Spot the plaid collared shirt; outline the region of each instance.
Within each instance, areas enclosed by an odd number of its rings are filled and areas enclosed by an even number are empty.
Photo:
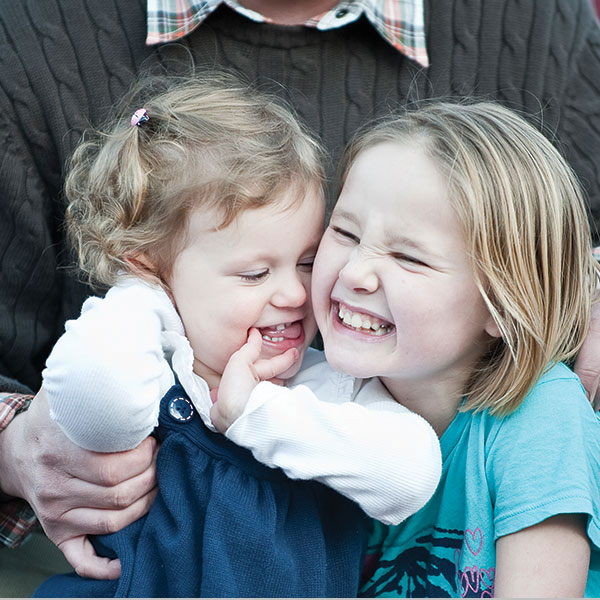
[[[0,544],[9,547],[16,547],[28,536],[37,525],[37,521],[31,508],[23,500],[12,500],[5,502],[0,502]],[[0,432],[6,428],[15,415],[28,407],[32,397],[27,395],[0,393]]]
[[[310,19],[305,26],[326,30],[343,26],[356,20],[364,13],[371,23],[383,38],[399,51],[425,67],[429,64],[425,40],[423,0],[342,0],[331,10]],[[224,3],[236,11],[257,22],[272,22],[259,14],[242,6],[235,0],[147,0],[147,45],[173,41],[187,35],[205,20],[220,4]]]

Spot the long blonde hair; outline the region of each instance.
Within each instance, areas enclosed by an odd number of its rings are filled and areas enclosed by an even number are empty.
[[[476,283],[487,306],[501,333],[475,367],[465,389],[464,410],[488,409],[492,414],[507,415],[518,407],[529,390],[548,366],[573,357],[582,344],[588,329],[592,299],[598,276],[597,264],[592,256],[591,237],[582,193],[575,175],[555,148],[537,129],[515,113],[497,104],[487,102],[459,103],[436,102],[387,118],[357,137],[348,149],[344,164],[344,178],[359,153],[382,142],[416,142],[422,146],[448,180],[451,202],[463,225]]]
[[[113,286],[119,272],[130,271],[129,255],[133,252],[147,255],[163,278],[169,275],[175,257],[185,244],[184,234],[190,210],[200,207],[214,208],[222,219],[215,227],[225,227],[242,211],[278,201],[290,188],[294,191],[292,203],[302,198],[308,186],[321,188],[323,179],[321,148],[287,107],[270,95],[257,91],[230,74],[221,72],[181,77],[148,77],[138,82],[118,115],[103,128],[87,133],[74,152],[66,180],[65,193],[69,202],[66,213],[68,238],[77,255],[80,270],[91,285]],[[132,113],[141,106],[146,109],[149,120],[135,127],[130,124]]]

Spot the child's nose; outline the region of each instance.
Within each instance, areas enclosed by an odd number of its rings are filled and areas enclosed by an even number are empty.
[[[339,276],[340,280],[347,288],[357,292],[370,293],[376,290],[378,286],[378,278],[373,266],[373,259],[365,254],[360,248],[356,248],[349,257],[347,262],[341,270]]]
[[[282,307],[298,307],[303,305],[307,300],[308,292],[304,281],[296,274],[281,279],[277,288],[272,298],[272,302],[275,306]]]

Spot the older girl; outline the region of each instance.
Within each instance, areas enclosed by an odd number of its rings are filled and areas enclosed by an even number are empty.
[[[375,526],[370,548],[363,596],[508,596],[599,596],[600,494],[600,425],[576,376],[561,362],[576,354],[588,327],[591,300],[597,279],[585,209],[577,181],[558,153],[535,128],[505,108],[492,104],[458,105],[439,103],[391,118],[360,135],[348,151],[341,194],[321,243],[313,273],[313,304],[330,366],[361,378],[378,376],[395,399],[428,420],[441,438],[443,473],[437,491],[425,507],[396,527]],[[230,393],[228,371],[214,412],[228,413],[219,404],[243,405],[243,392]],[[230,373],[239,380],[240,365]]]

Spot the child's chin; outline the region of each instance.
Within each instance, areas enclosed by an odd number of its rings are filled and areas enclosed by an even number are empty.
[[[351,376],[357,378],[368,378],[376,375],[371,372],[367,372],[357,360],[356,355],[347,355],[343,353],[335,352],[327,352],[327,347],[325,347],[325,357],[330,367],[334,370]]]

